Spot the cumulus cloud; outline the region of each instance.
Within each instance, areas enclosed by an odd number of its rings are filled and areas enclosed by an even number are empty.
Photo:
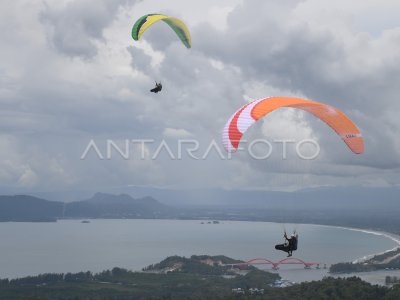
[[[398,89],[397,84],[400,74],[400,69],[393,62],[400,58],[398,53],[400,27],[384,30],[380,36],[374,36],[366,32],[356,32],[346,17],[342,19],[341,26],[337,26],[338,20],[329,20],[321,25],[305,17],[304,6],[313,1],[288,1],[271,9],[271,2],[257,0],[246,2],[236,8],[228,18],[228,30],[223,32],[210,28],[198,28],[197,35],[201,37],[202,49],[211,57],[239,67],[247,80],[255,80],[285,90],[290,94],[296,93],[306,97],[334,105],[345,111],[360,127],[364,134],[367,148],[366,154],[355,161],[378,168],[399,167],[399,161],[397,141],[393,138],[393,133],[398,131],[400,123],[394,125],[386,116],[390,111],[397,110],[399,105],[397,99]],[[341,161],[351,162],[343,151],[338,150],[342,145],[335,143],[327,131],[319,126],[314,126],[313,130],[322,145],[331,144],[335,149],[328,159],[338,163],[338,151]],[[256,18],[258,11],[253,9],[254,5],[267,14],[264,18]],[[313,117],[304,116],[307,121]],[[319,10],[312,10],[317,15]],[[252,23],[247,20],[257,20]],[[236,46],[239,42],[242,47]]]
[[[103,30],[113,22],[120,7],[128,3],[132,4],[139,1],[117,0],[118,1],[104,0],[94,2],[90,0],[79,1],[75,0],[64,3],[60,6],[55,6],[54,3],[47,3],[41,14],[41,19],[48,27],[48,37],[51,42],[58,51],[69,56],[76,56],[86,58],[91,58],[97,54],[97,48],[96,41],[106,42],[103,35]]]
[[[304,0],[276,1],[251,0],[247,1],[203,1],[196,3],[181,1],[119,1],[101,0],[28,2],[21,0],[1,4],[0,21],[2,42],[0,52],[4,60],[0,68],[0,122],[2,153],[0,177],[5,185],[38,189],[69,188],[134,185],[226,187],[231,188],[259,188],[289,190],[315,186],[350,185],[388,186],[397,184],[399,179],[400,149],[400,123],[397,113],[400,108],[398,100],[400,75],[399,58],[400,28],[392,22],[375,21],[374,26],[366,26],[365,19],[371,12],[368,8],[374,1],[343,6],[329,1]],[[366,152],[362,155],[354,155],[331,129],[309,114],[290,109],[277,111],[250,129],[245,138],[249,140],[260,138],[300,140],[306,138],[316,139],[321,147],[321,155],[313,161],[298,160],[292,145],[288,150],[291,157],[282,161],[282,145],[277,143],[269,160],[254,160],[245,152],[222,157],[216,148],[210,148],[214,140],[222,150],[219,143],[223,126],[233,112],[248,101],[273,95],[287,95],[305,97],[330,104],[342,110],[358,124],[365,138]],[[189,50],[184,47],[171,29],[161,22],[148,30],[141,41],[135,42],[130,37],[131,26],[139,16],[156,11],[183,18],[192,32],[193,48]],[[122,147],[129,141],[131,158],[100,159],[93,154],[83,161],[79,158],[90,140],[94,140],[104,154],[109,138]],[[158,159],[151,159],[163,137],[168,139],[173,155],[177,155],[176,139],[185,138],[196,139],[200,146],[193,153],[196,159],[187,154],[182,160],[172,159],[164,152]],[[138,139],[150,139],[156,142],[145,146],[146,159],[140,159],[140,149],[130,141]],[[163,81],[163,92],[158,94],[149,93],[155,81]],[[380,11],[393,11],[393,1],[379,1]]]

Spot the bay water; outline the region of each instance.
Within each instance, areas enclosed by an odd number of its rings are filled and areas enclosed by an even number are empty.
[[[119,267],[138,271],[151,264],[156,263],[171,255],[189,256],[194,255],[225,255],[236,259],[247,260],[255,258],[264,258],[276,262],[286,257],[286,253],[274,250],[274,244],[283,243],[283,233],[285,229],[290,233],[295,229],[299,234],[299,244],[294,256],[307,262],[317,262],[322,265],[355,260],[362,257],[387,250],[398,246],[396,241],[384,235],[335,227],[300,224],[282,224],[265,222],[221,221],[217,224],[196,220],[180,220],[96,219],[84,224],[79,220],[62,220],[55,223],[38,223],[12,222],[0,223],[0,278],[12,278],[54,272],[60,273],[86,271],[97,272],[115,267]],[[327,274],[327,270],[304,270],[303,265],[288,265],[280,267],[279,273],[282,277],[296,282],[308,280],[320,279]],[[269,264],[261,268],[272,269]]]

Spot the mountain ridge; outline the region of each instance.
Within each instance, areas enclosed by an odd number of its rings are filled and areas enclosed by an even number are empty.
[[[0,196],[0,221],[54,221],[65,218],[154,218],[166,216],[173,208],[163,204],[151,197],[134,198],[126,194],[114,195],[102,193],[97,193],[90,198],[85,200],[67,203],[48,200],[33,196],[27,195],[4,195]]]

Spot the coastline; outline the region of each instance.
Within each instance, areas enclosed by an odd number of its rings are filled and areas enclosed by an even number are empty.
[[[335,228],[353,231],[385,237],[393,241],[398,245],[390,249],[385,250],[381,252],[375,253],[370,254],[352,261],[352,263],[360,263],[373,257],[377,255],[385,254],[385,253],[396,250],[396,249],[400,248],[400,235],[384,231],[377,230],[371,229],[367,229],[352,227],[339,226],[322,224],[302,223],[293,223],[291,224],[302,225],[312,225],[320,227],[324,227]],[[268,222],[270,221],[265,221]]]
[[[395,234],[383,231],[376,230],[370,229],[365,229],[349,227],[329,225],[317,224],[295,223],[291,223],[298,225],[312,225],[318,227],[324,227],[340,229],[371,234],[377,236],[382,236],[391,240],[398,245],[393,248],[379,252],[370,254],[356,259],[350,263],[360,263],[369,259],[377,255],[385,254],[386,253],[400,248],[400,236]],[[374,270],[376,271],[361,272],[357,272],[337,274],[326,273],[325,276],[336,278],[345,278],[354,276],[362,279],[362,280],[371,284],[376,284],[382,286],[386,286],[385,279],[386,276],[395,276],[400,278],[400,270]],[[282,277],[282,278],[289,279],[291,274],[286,273],[278,272]],[[314,280],[321,280],[322,278],[318,279],[308,279],[295,282],[308,282]]]
[[[157,243],[163,250],[152,250],[137,258],[133,259],[130,255],[126,256],[122,255],[117,258],[108,254],[111,250],[115,251],[124,250],[120,253],[124,254],[126,247],[134,248],[138,241],[132,237],[138,234],[147,237],[148,233],[159,232],[159,228],[167,219],[141,219],[136,219],[132,220],[124,219],[107,219],[101,220],[97,219],[89,224],[85,224],[81,225],[81,219],[70,220],[63,220],[55,226],[51,224],[35,224],[28,222],[24,225],[18,222],[11,222],[4,225],[4,233],[6,237],[9,232],[13,232],[13,236],[21,234],[21,237],[25,237],[27,232],[40,232],[47,235],[43,237],[44,241],[47,246],[43,248],[38,244],[28,256],[17,249],[23,249],[26,243],[24,238],[20,244],[19,238],[11,240],[15,243],[16,250],[9,254],[10,259],[3,260],[3,272],[2,277],[12,278],[16,277],[55,272],[76,272],[84,270],[98,271],[117,266],[126,267],[133,270],[139,270],[143,267],[156,262],[170,255],[177,254],[185,256],[189,256],[193,254],[198,254],[200,248],[190,246],[181,248],[177,252],[173,243],[163,235],[160,241],[156,240],[156,236],[151,235],[150,243]],[[352,239],[341,241],[339,236],[352,236],[349,231],[359,232],[363,243],[355,245],[361,245],[360,252],[354,250],[355,248],[351,246],[351,253],[345,250],[335,259],[331,258],[335,255],[335,252],[329,252],[331,256],[327,256],[327,261],[323,258],[315,258],[319,261],[324,261],[329,263],[348,262],[357,259],[365,255],[369,257],[375,255],[374,253],[385,252],[390,248],[398,247],[400,244],[400,239],[398,236],[385,232],[368,229],[353,228],[349,227],[317,224],[309,224],[305,223],[285,223],[291,226],[301,225],[314,227],[313,231],[319,231],[328,228],[338,229],[337,237],[338,241],[331,241],[336,245],[337,243],[343,246],[342,251],[347,246],[352,243]],[[248,233],[248,229],[254,228],[250,223],[258,223],[262,225],[255,225],[258,231],[264,233],[271,231],[273,233],[280,228],[282,223],[262,221],[238,221],[226,220],[235,224],[229,225],[228,237],[226,247],[218,246],[209,246],[210,250],[206,254],[214,254],[227,253],[231,257],[238,258],[247,258],[252,257],[252,253],[258,254],[265,252],[265,245],[275,242],[275,235],[271,238],[266,238],[266,241],[259,242],[260,238],[256,236],[251,240],[256,243],[250,247],[245,245],[243,249],[222,251],[228,246],[237,245],[237,228],[241,234]],[[62,239],[65,234],[70,234],[77,230],[81,233],[77,235],[75,243],[77,246],[72,247],[72,252],[79,253],[67,266],[58,256],[47,251],[54,248],[59,250],[59,245],[63,245],[67,247],[68,243],[66,240]],[[87,237],[93,235],[95,237],[94,242],[102,249],[106,248],[110,245],[110,251],[102,251],[97,258],[105,266],[100,269],[98,264],[93,264],[85,258],[87,247]],[[211,242],[217,240],[226,229],[218,227],[198,227],[199,219],[182,220],[181,221],[191,221],[194,225],[189,224],[183,227],[191,228],[192,231],[182,230],[183,235],[187,233],[191,237],[193,230],[199,230],[207,235],[212,234]],[[294,272],[283,269],[280,271],[287,273],[295,279],[294,281],[299,281],[298,277],[303,275],[302,267]],[[168,230],[177,229],[181,228],[183,223],[175,223],[181,220],[169,219],[173,223],[166,223]],[[19,255],[22,255],[22,267],[17,271],[11,262]],[[107,243],[104,242],[104,234],[96,235],[99,229],[106,229]],[[113,243],[109,244],[109,239],[116,242],[117,246],[120,241],[122,246],[115,248]],[[43,257],[47,256],[43,263],[37,263],[37,257]],[[318,278],[311,278],[308,273],[303,281],[320,279]],[[330,246],[322,243],[319,247],[328,250]],[[54,267],[54,263],[50,264],[48,261],[56,261],[61,266]],[[183,240],[181,234],[175,243],[181,243]],[[149,243],[149,238],[143,240],[145,246]],[[33,266],[27,267],[31,261],[34,261]],[[313,277],[317,276],[316,272],[312,272]],[[58,243],[54,243],[53,234]],[[62,237],[56,232],[63,232]],[[322,255],[319,250],[317,250],[317,255]],[[261,224],[271,223],[271,226]],[[129,223],[132,221],[139,221],[135,223]],[[110,234],[110,232],[116,232],[117,234]],[[241,225],[241,222],[249,223]],[[193,236],[192,240],[198,239]],[[143,233],[144,227],[145,229],[146,234]],[[163,242],[167,243],[165,248]],[[203,241],[200,236],[200,241],[205,242]],[[201,254],[205,253],[203,249]],[[29,259],[30,256],[34,260]]]
[[[352,263],[361,263],[377,255],[379,255],[387,253],[395,250],[399,248],[400,248],[400,236],[391,233],[380,231],[364,230],[360,230],[358,231],[381,236],[387,237],[396,243],[397,243],[397,246],[391,249],[386,250],[382,252],[376,253],[362,257],[353,261]]]
[[[383,231],[381,231],[370,229],[366,229],[350,227],[338,226],[329,225],[315,224],[316,226],[327,227],[331,227],[348,230],[352,231],[361,232],[378,236],[382,236],[387,238],[393,241],[398,245],[396,247],[381,252],[375,253],[370,254],[356,259],[351,263],[361,263],[377,255],[385,254],[385,253],[396,250],[396,249],[400,248],[400,235]],[[309,225],[313,225],[311,224],[306,224]]]

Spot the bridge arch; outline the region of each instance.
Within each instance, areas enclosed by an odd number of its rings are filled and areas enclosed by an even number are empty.
[[[307,262],[301,259],[292,257],[288,257],[281,260],[277,262],[274,262],[268,259],[264,258],[254,258],[244,262],[232,264],[228,264],[233,267],[235,266],[252,265],[272,265],[273,269],[278,269],[279,265],[304,265],[305,268],[309,268],[315,265],[315,266],[319,266],[321,264],[317,262]]]
[[[284,259],[283,259],[278,262],[277,261],[277,265],[284,264],[302,264],[306,267],[310,267],[314,265],[318,265],[320,263],[312,262],[306,262],[298,258],[289,257]]]
[[[251,265],[258,264],[270,264],[275,266],[278,263],[276,263],[264,258],[255,258],[245,262],[247,264],[253,264]]]

